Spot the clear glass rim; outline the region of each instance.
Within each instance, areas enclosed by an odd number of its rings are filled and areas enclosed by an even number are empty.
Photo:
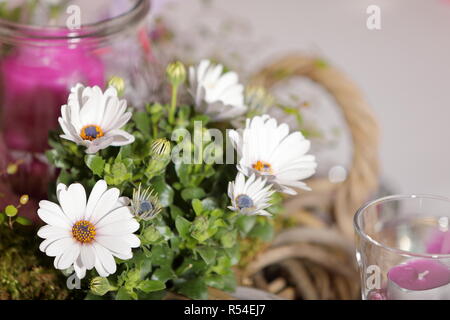
[[[431,259],[450,259],[450,254],[436,254],[418,253],[399,249],[390,247],[384,244],[379,242],[372,238],[363,231],[360,225],[360,218],[364,213],[366,209],[375,205],[386,202],[397,200],[413,199],[420,198],[424,198],[432,200],[436,200],[448,202],[450,206],[450,198],[442,196],[427,194],[401,194],[395,195],[387,196],[370,201],[366,203],[356,211],[353,220],[354,227],[356,232],[360,237],[369,242],[383,249],[394,253],[403,256],[422,258]]]
[[[23,24],[2,19],[0,19],[0,38],[3,42],[15,44],[18,43],[26,43],[45,46],[47,45],[51,46],[60,43],[77,43],[81,40],[85,39],[94,38],[98,41],[118,33],[129,27],[140,23],[147,16],[150,11],[151,4],[151,0],[138,0],[129,10],[110,18],[97,21],[96,22],[83,24],[80,29],[72,30],[64,26],[36,26],[27,24]],[[45,43],[38,43],[40,41]]]

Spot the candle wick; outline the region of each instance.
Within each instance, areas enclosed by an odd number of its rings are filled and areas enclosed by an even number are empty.
[[[429,271],[427,270],[423,272],[418,274],[418,276],[419,280],[423,280],[425,276],[429,274]]]

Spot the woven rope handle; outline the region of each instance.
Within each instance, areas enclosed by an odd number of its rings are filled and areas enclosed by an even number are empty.
[[[278,83],[292,77],[299,76],[307,77],[321,85],[333,95],[345,118],[352,136],[353,146],[353,154],[351,167],[346,180],[335,186],[328,186],[333,189],[331,202],[336,223],[347,238],[353,238],[353,217],[356,211],[377,189],[379,169],[378,158],[378,145],[379,131],[377,123],[369,107],[357,86],[341,72],[335,68],[320,62],[316,57],[306,56],[299,54],[289,56],[270,64],[253,76],[251,80],[252,84],[263,86],[269,90]],[[317,179],[323,183],[323,179]]]

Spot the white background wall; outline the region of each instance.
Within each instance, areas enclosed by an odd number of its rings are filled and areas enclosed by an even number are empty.
[[[249,63],[255,67],[271,57],[297,50],[304,50],[320,53],[342,69],[358,83],[373,108],[382,128],[382,140],[380,156],[384,178],[394,185],[397,192],[410,193],[431,193],[450,196],[450,1],[441,0],[231,0],[214,0],[213,5],[227,15],[231,15],[248,22],[252,29],[252,39],[268,39],[267,44],[251,55]],[[179,23],[189,28],[190,23],[196,19],[208,19],[197,14],[198,5],[197,0],[181,0],[177,5]],[[372,3],[381,7],[382,30],[370,32],[366,27],[366,7]],[[170,6],[164,10],[172,10]]]

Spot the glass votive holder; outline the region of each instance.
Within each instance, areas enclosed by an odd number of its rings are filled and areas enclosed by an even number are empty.
[[[88,86],[99,86],[104,88],[109,78],[116,76],[125,79],[125,99],[134,107],[142,107],[152,99],[153,82],[156,77],[155,65],[148,33],[148,17],[150,10],[150,0],[122,0],[118,1],[102,0],[89,1],[85,0],[45,1],[18,0],[4,7],[18,14],[0,17],[0,107],[1,115],[0,124],[2,135],[9,150],[32,153],[42,153],[47,149],[48,131],[57,128],[61,105],[65,104],[71,87],[78,83]]]
[[[354,219],[354,225],[356,232],[356,257],[360,270],[362,296],[363,300],[450,300],[450,233],[449,229],[450,213],[450,199],[444,197],[429,195],[396,195],[386,197],[370,202],[358,210]]]

